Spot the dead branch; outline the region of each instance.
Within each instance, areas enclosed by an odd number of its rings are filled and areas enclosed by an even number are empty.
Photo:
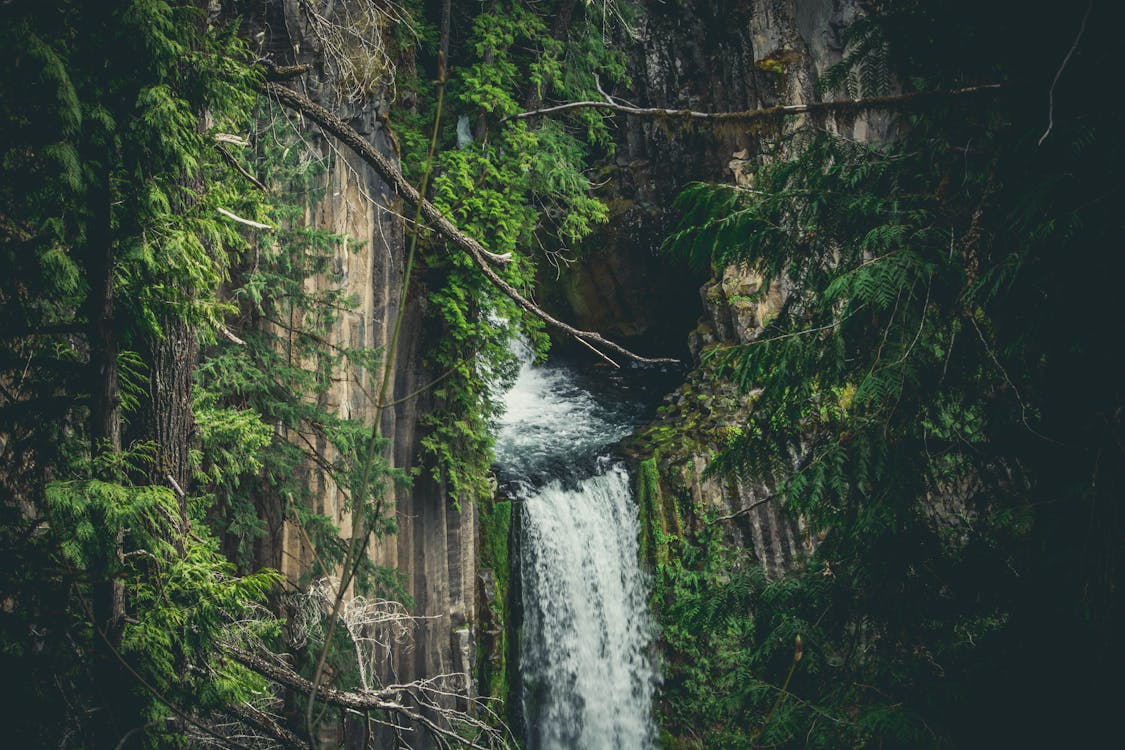
[[[266,79],[272,81],[285,81],[297,77],[306,73],[310,70],[310,66],[306,64],[293,65],[287,66],[278,66],[267,61],[266,64]]]
[[[754,501],[745,507],[737,510],[733,513],[716,517],[713,522],[725,521],[732,520],[740,516],[745,515],[756,508],[769,502],[776,497],[776,493],[772,493],[765,497]]]
[[[220,323],[217,327],[217,331],[230,342],[240,346],[246,346],[246,342],[237,336],[224,324]]]
[[[216,210],[222,215],[232,220],[256,229],[269,230],[275,229],[275,227],[241,217],[228,210],[217,206]]]
[[[343,691],[322,685],[317,687],[316,694],[319,699],[329,704],[363,713],[370,710],[380,710],[426,727],[439,741],[443,739],[481,750],[510,747],[503,731],[469,714],[442,706],[427,694],[444,697],[446,693],[435,689],[425,680],[406,685],[396,685],[376,690],[356,691]],[[223,644],[223,650],[236,661],[273,682],[306,695],[313,691],[313,683],[286,667],[283,667],[230,644]],[[454,728],[446,725],[445,721],[459,721],[482,733],[479,739],[467,739]],[[412,706],[403,701],[408,696],[420,705]]]
[[[939,99],[991,93],[1003,88],[1003,84],[988,84],[952,90],[931,92],[916,92],[859,99],[777,106],[752,110],[732,112],[706,112],[684,109],[627,106],[610,100],[602,101],[589,101],[571,102],[514,114],[506,119],[526,119],[543,115],[550,115],[584,109],[601,109],[632,116],[694,120],[729,123],[763,121],[804,114],[821,113],[843,113],[907,105]]]
[[[240,164],[230,152],[220,143],[216,142],[215,147],[222,158],[243,177],[254,185],[258,190],[268,193],[270,189]]]
[[[648,364],[675,363],[679,361],[671,358],[647,358],[636,354],[594,332],[579,330],[555,318],[526,298],[496,273],[490,264],[511,262],[510,254],[499,255],[489,252],[477,241],[462,232],[428,201],[424,200],[394,165],[360,134],[332,113],[296,91],[275,83],[265,82],[262,90],[288,107],[307,116],[350,148],[381,175],[399,196],[412,205],[421,204],[422,214],[438,233],[465,252],[494,286],[510,298],[524,311],[542,320],[550,326],[590,347],[609,350],[635,362]]]
[[[220,132],[212,134],[213,141],[218,144],[229,144],[244,148],[249,146],[250,142],[246,139],[237,135]]]

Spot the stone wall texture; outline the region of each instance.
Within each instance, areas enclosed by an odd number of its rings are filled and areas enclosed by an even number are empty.
[[[381,434],[391,441],[387,458],[391,466],[405,471],[422,465],[419,420],[433,408],[424,387],[433,377],[422,363],[425,352],[425,294],[416,275],[404,301],[402,293],[406,256],[401,205],[382,178],[354,154],[309,126],[306,147],[326,162],[323,197],[306,212],[305,223],[347,238],[336,250],[331,275],[317,276],[308,283],[315,289],[339,289],[359,302],[355,309],[342,312],[326,339],[332,347],[377,349],[389,347],[400,306],[407,305],[386,398],[390,405],[381,413]],[[384,680],[400,682],[441,674],[462,674],[470,685],[476,552],[475,515],[471,504],[456,509],[444,489],[426,470],[418,472],[410,487],[388,487],[387,503],[397,522],[397,533],[373,540],[367,554],[376,565],[397,569],[413,602],[414,632],[409,647],[399,648],[374,671]],[[398,160],[397,143],[386,125],[387,93],[376,91],[358,101],[341,101],[340,88],[298,0],[269,0],[244,19],[250,36],[278,64],[308,64],[312,68],[293,85],[349,123],[393,162]],[[279,518],[272,523],[271,538],[263,547],[260,563],[279,568],[290,582],[297,582],[310,567],[312,552],[300,527]],[[322,405],[340,416],[374,422],[376,395],[381,374],[356,368],[341,377]],[[306,475],[315,499],[314,510],[329,516],[343,531],[352,528],[344,492],[325,474],[310,465]],[[412,60],[399,60],[399,66],[410,66]],[[319,447],[331,459],[329,445]]]

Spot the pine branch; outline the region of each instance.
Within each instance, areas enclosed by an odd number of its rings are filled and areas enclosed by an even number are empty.
[[[489,252],[478,242],[461,231],[434,206],[423,198],[394,165],[359,133],[329,111],[297,92],[274,83],[266,82],[261,89],[286,106],[309,117],[327,132],[341,140],[384,178],[399,196],[412,205],[419,206],[422,214],[439,234],[468,254],[474,263],[495,287],[515,302],[521,309],[586,346],[599,350],[604,349],[636,362],[647,364],[676,363],[674,358],[649,358],[641,356],[593,332],[580,330],[557,319],[529,300],[496,273],[491,264],[511,262],[510,254],[500,255]],[[616,365],[607,355],[598,351],[603,358]]]
[[[859,99],[776,106],[767,108],[732,112],[705,112],[686,109],[629,106],[612,101],[582,101],[541,108],[512,115],[508,119],[526,119],[543,115],[550,115],[584,109],[601,109],[632,116],[720,122],[748,122],[779,119],[783,117],[816,113],[844,113],[901,106],[948,98],[992,93],[1003,88],[1003,84],[988,84],[944,91],[912,92],[902,94],[871,97]]]

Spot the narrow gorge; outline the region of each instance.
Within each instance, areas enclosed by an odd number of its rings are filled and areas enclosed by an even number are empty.
[[[13,0],[0,6],[0,337],[0,716],[8,747],[108,748],[667,750],[1113,746],[1119,691],[1125,440],[1125,355],[1112,329],[1121,277],[1125,109],[1111,94],[1122,9],[1102,0],[1032,8],[1025,3],[912,0]]]

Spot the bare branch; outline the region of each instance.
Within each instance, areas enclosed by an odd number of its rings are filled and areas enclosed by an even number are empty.
[[[506,119],[526,119],[538,116],[558,114],[583,109],[600,109],[633,116],[721,122],[749,122],[778,119],[783,117],[815,113],[840,113],[899,106],[937,99],[991,93],[1003,88],[1003,84],[989,84],[945,91],[929,92],[916,92],[859,99],[778,106],[760,109],[732,112],[706,112],[684,109],[627,106],[610,100],[606,93],[607,101],[589,101],[571,102],[515,114]]]
[[[328,110],[289,88],[268,82],[263,85],[263,91],[285,105],[307,116],[350,148],[382,176],[400,197],[414,205],[421,203],[422,214],[437,232],[466,253],[495,287],[514,301],[520,308],[558,330],[590,347],[608,350],[638,363],[653,364],[679,362],[671,358],[647,358],[636,354],[594,332],[579,330],[555,318],[526,298],[496,273],[490,264],[511,262],[510,254],[498,255],[487,251],[480,243],[462,232],[428,201],[424,200],[391,162],[360,134]]]
[[[220,143],[216,143],[215,147],[224,160],[241,175],[262,192],[269,192],[269,188],[240,164],[230,152]]]
[[[1081,21],[1077,35],[1055,74],[1049,89],[1049,99],[1048,126],[1036,144],[1041,147],[1053,128],[1054,102],[1054,91],[1060,77],[1077,48],[1086,28],[1087,23],[1094,1],[1090,0]]]
[[[309,65],[305,64],[286,66],[278,66],[267,61],[266,64],[266,79],[272,81],[285,81],[297,77],[306,73],[311,69]]]
[[[238,222],[256,229],[271,230],[275,228],[272,226],[244,218],[237,215],[230,211],[220,207],[217,207],[217,211],[222,215],[234,221]]]

